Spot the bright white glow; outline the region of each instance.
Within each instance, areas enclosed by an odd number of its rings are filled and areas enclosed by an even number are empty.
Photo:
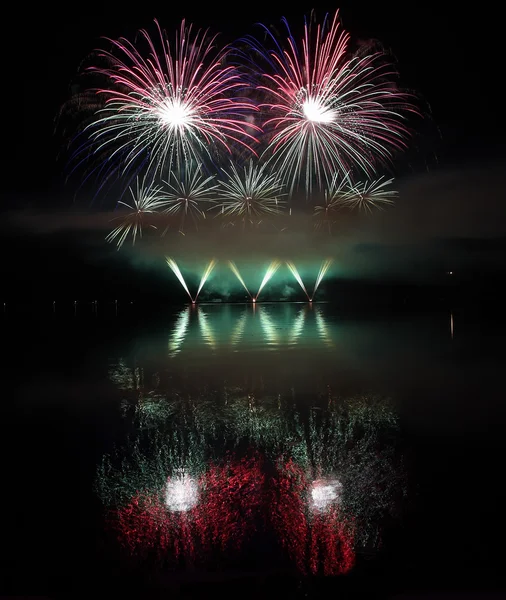
[[[311,491],[311,504],[313,508],[318,511],[325,511],[330,505],[339,503],[341,498],[342,488],[342,484],[337,480],[322,480],[313,481]]]
[[[334,111],[323,106],[316,100],[312,99],[309,99],[304,102],[302,107],[304,115],[309,121],[320,123],[329,123],[333,121],[335,117]]]
[[[176,100],[167,100],[159,107],[158,114],[160,119],[163,123],[173,127],[184,126],[190,121],[193,112],[183,104]]]
[[[171,512],[182,512],[187,511],[197,505],[199,499],[198,484],[196,480],[183,472],[173,477],[168,479],[166,489],[165,499],[166,505]]]

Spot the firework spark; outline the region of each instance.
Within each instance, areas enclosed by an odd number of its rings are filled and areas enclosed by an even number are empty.
[[[309,300],[310,300],[310,297],[308,293],[300,275],[296,267],[293,262],[287,262],[287,265],[289,269],[299,284]]]
[[[132,237],[132,244],[135,244],[137,236],[142,237],[142,229],[146,224],[147,219],[157,213],[160,208],[164,206],[165,201],[165,197],[160,186],[155,186],[151,187],[144,181],[141,183],[137,177],[135,189],[129,188],[132,198],[132,204],[119,200],[119,204],[124,206],[132,211],[122,217],[116,217],[122,220],[121,224],[111,231],[106,237],[106,241],[111,242],[116,241],[118,251],[131,233]],[[148,224],[150,228],[157,229],[153,224]]]
[[[208,30],[195,30],[183,20],[172,41],[156,20],[157,40],[144,29],[135,43],[123,38],[116,40],[107,39],[113,49],[98,51],[98,59],[104,61],[104,66],[96,65],[87,69],[105,79],[105,84],[96,91],[105,98],[105,107],[96,113],[94,121],[85,127],[90,139],[77,152],[80,158],[91,153],[102,159],[105,150],[108,159],[97,168],[122,177],[127,173],[141,169],[152,175],[166,176],[174,164],[191,159],[197,162],[211,161],[222,152],[231,154],[235,145],[244,146],[254,154],[251,144],[256,142],[253,134],[259,128],[246,118],[258,109],[249,99],[240,96],[240,89],[245,87],[237,68],[227,63],[228,47],[218,48],[216,42],[217,35],[210,35]]]
[[[318,288],[320,284],[331,265],[333,261],[332,259],[326,259],[322,264],[319,270],[312,295],[310,299],[312,301],[314,298]]]
[[[201,205],[214,203],[213,192],[218,186],[214,183],[215,175],[205,176],[201,170],[201,166],[195,167],[189,165],[185,165],[180,169],[175,169],[171,171],[169,180],[165,182],[168,187],[164,208],[162,212],[170,217],[174,216],[179,217],[178,229],[180,233],[184,233],[186,220],[189,216],[193,222],[196,229],[198,229],[198,221],[206,218],[206,212]],[[162,235],[168,230],[167,226]]]
[[[264,287],[273,276],[279,268],[281,264],[278,260],[273,260],[270,264],[263,278],[256,295],[253,299],[253,302],[256,302],[261,292]]]
[[[217,261],[213,258],[209,263],[204,272],[201,278],[197,292],[194,301],[194,303],[197,299],[201,290],[205,283],[208,279],[215,266]]]
[[[244,40],[251,45],[256,61],[252,68],[261,74],[257,88],[267,96],[261,107],[267,111],[263,127],[269,133],[266,154],[283,181],[289,184],[291,193],[296,186],[304,185],[309,194],[315,184],[321,189],[335,172],[361,171],[369,175],[376,173],[378,164],[390,163],[395,153],[406,148],[409,131],[405,123],[409,114],[418,112],[411,95],[401,90],[397,84],[397,74],[385,52],[378,48],[351,54],[350,49],[350,35],[342,28],[337,10],[334,16],[315,26],[306,21],[301,46],[295,39],[286,20],[287,46],[284,50],[274,31],[265,26],[266,39],[272,42],[272,49],[250,35]],[[266,61],[267,67],[261,70],[257,59]]]
[[[314,206],[314,217],[316,218],[315,229],[327,228],[330,234],[336,222],[336,216],[338,211],[354,197],[353,187],[348,172],[343,178],[339,173],[335,173],[332,178],[329,184],[324,191],[324,204]]]
[[[243,169],[238,168],[234,163],[230,163],[229,169],[224,169],[225,178],[217,192],[217,200],[222,216],[236,218],[244,225],[257,223],[263,217],[271,215],[281,214],[285,205],[283,197],[287,195],[276,175],[268,172],[266,163],[258,165],[251,159]]]
[[[166,261],[168,265],[174,273],[187,293],[191,301],[194,302],[194,301],[189,290],[186,282],[177,263],[171,257],[166,257]]]
[[[341,203],[349,208],[361,210],[365,212],[371,212],[375,208],[381,208],[393,204],[398,194],[396,190],[387,189],[393,183],[393,178],[387,179],[382,177],[373,181],[367,181],[360,183],[354,185],[351,193],[345,198],[341,198]]]
[[[251,293],[248,289],[236,265],[233,261],[229,261],[229,265],[231,269],[250,297],[251,298],[253,299]]]

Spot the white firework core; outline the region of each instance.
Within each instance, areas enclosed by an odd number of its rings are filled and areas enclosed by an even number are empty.
[[[172,512],[185,512],[197,505],[199,498],[198,484],[195,479],[184,473],[182,473],[168,479],[166,487],[165,500],[167,508]]]
[[[337,480],[332,480],[320,479],[312,483],[311,492],[311,505],[314,510],[321,511],[325,511],[327,508],[340,502],[343,484]]]
[[[166,99],[158,110],[158,115],[163,124],[173,127],[181,127],[188,124],[192,116],[192,111],[184,104],[176,100],[170,100]]]
[[[303,109],[304,116],[310,121],[318,123],[329,123],[333,121],[335,117],[334,111],[322,105],[321,103],[314,99],[309,99],[304,102],[302,107]]]

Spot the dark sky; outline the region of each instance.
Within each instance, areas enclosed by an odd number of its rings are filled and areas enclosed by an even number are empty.
[[[431,105],[432,121],[410,156],[410,175],[400,181],[402,207],[395,207],[380,219],[374,218],[361,229],[355,244],[382,244],[388,257],[395,253],[390,247],[392,237],[406,246],[412,238],[427,244],[434,240],[506,237],[506,184],[503,167],[506,156],[504,141],[505,126],[502,84],[504,72],[502,20],[494,3],[475,3],[473,10],[450,8],[445,2],[342,2],[338,5],[304,5],[293,2],[254,2],[232,8],[227,3],[181,3],[153,2],[149,0],[121,7],[116,3],[78,4],[75,8],[46,5],[27,10],[20,3],[20,14],[5,19],[4,35],[9,53],[4,56],[13,72],[5,93],[8,109],[4,114],[7,127],[7,156],[3,163],[2,209],[10,216],[4,220],[4,249],[11,244],[13,231],[18,242],[15,256],[20,257],[27,245],[23,236],[29,232],[60,228],[61,212],[72,208],[73,188],[64,185],[64,164],[57,159],[59,141],[53,134],[55,117],[61,105],[67,98],[81,61],[94,49],[102,46],[101,36],[132,38],[139,29],[152,27],[154,17],[170,32],[179,26],[181,19],[218,33],[225,42],[256,31],[255,22],[278,25],[282,16],[287,17],[294,32],[301,31],[304,17],[313,7],[319,16],[339,6],[343,24],[353,39],[377,38],[397,56],[402,84],[414,90]],[[76,246],[76,236],[68,228],[66,242],[51,240],[59,257],[71,237]],[[44,223],[31,221],[32,213],[45,210]],[[414,253],[418,264],[424,263],[419,247]],[[39,250],[47,243],[37,238]],[[22,227],[15,229],[28,213]],[[83,238],[83,248],[91,245]],[[101,226],[99,239],[104,240]]]
[[[497,154],[504,148],[503,134],[504,130],[501,85],[504,68],[501,58],[501,44],[494,25],[494,10],[483,3],[473,5],[473,10],[451,9],[443,2],[343,2],[338,5],[306,5],[305,14],[314,6],[318,16],[340,7],[343,24],[354,38],[377,38],[396,54],[403,83],[417,91],[431,106],[434,120],[440,129],[442,138],[432,144],[440,162],[472,161]],[[7,36],[20,36],[11,42],[15,50],[10,60],[22,61],[17,72],[20,88],[13,86],[11,102],[21,102],[20,121],[16,127],[13,151],[9,152],[8,172],[23,175],[21,188],[40,191],[60,183],[61,165],[55,163],[56,141],[53,137],[53,120],[60,106],[68,96],[69,85],[75,76],[80,63],[93,49],[102,44],[100,37],[133,36],[138,29],[151,26],[155,17],[169,30],[176,28],[183,17],[200,27],[209,27],[229,42],[244,34],[255,32],[255,22],[279,25],[281,16],[286,16],[296,32],[302,25],[304,12],[299,3],[255,2],[231,10],[228,3],[185,3],[170,4],[148,1],[132,4],[133,9],[111,8],[111,4],[79,4],[79,14],[45,5],[20,21],[12,20],[12,30],[6,22]],[[6,186],[19,190],[20,182],[9,176]]]

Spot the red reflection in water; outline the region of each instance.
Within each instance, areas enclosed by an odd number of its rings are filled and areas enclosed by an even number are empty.
[[[349,519],[345,518],[337,500],[323,507],[316,507],[311,497],[312,482],[303,469],[290,460],[279,467],[277,474],[273,481],[272,498],[270,515],[272,523],[283,545],[302,573],[309,574],[339,575],[347,572],[354,566],[355,556],[353,547],[354,537],[354,528]]]
[[[192,562],[217,551],[238,550],[255,528],[255,515],[261,510],[264,479],[260,457],[256,455],[254,457],[212,466],[201,478],[190,486],[198,496],[198,502],[188,502],[188,509],[184,510],[185,502],[179,502],[175,511],[166,493],[136,495],[128,505],[116,511],[113,525],[117,528],[120,541],[136,556],[150,557],[156,554],[160,560],[167,562],[184,560]],[[174,480],[169,480],[167,488],[173,486]]]

